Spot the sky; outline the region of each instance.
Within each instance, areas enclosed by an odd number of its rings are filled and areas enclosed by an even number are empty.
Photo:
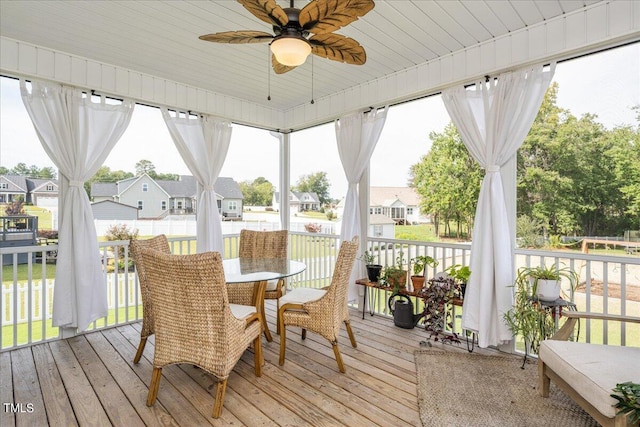
[[[578,117],[586,113],[596,113],[599,122],[609,128],[621,125],[637,125],[631,106],[640,105],[640,43],[630,45],[558,64],[553,80],[559,83],[558,105]],[[432,131],[441,132],[450,121],[439,94],[426,98],[394,106],[389,109],[385,125],[371,160],[371,186],[406,187],[409,179],[409,168],[428,152],[430,146],[429,135]],[[112,170],[135,172],[135,164],[141,159],[150,160],[158,173],[191,174],[178,154],[158,109],[136,105],[130,125],[105,162]],[[42,148],[20,98],[18,80],[0,78],[0,166],[11,168],[21,162],[39,167],[54,166]],[[338,155],[333,122],[324,125],[292,133],[291,138],[291,184],[295,184],[301,176],[324,171],[331,185],[330,192],[332,198],[340,199],[346,194],[347,184]],[[239,182],[264,177],[278,187],[278,140],[267,131],[233,124],[231,144],[221,175],[231,177]]]

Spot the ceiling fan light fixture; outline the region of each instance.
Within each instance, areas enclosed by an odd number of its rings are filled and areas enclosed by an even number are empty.
[[[276,59],[281,64],[287,66],[298,66],[303,64],[311,52],[311,46],[307,40],[302,37],[285,35],[278,37],[271,42],[270,48]]]

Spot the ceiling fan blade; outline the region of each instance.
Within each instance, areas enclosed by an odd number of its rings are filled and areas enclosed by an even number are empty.
[[[342,27],[347,25],[363,16],[374,8],[375,4],[373,0],[314,0],[309,3],[300,11],[299,18],[299,22],[303,29],[315,34],[326,34],[337,30]]]
[[[338,34],[331,33],[327,34],[317,34],[308,39],[312,47],[312,53],[328,59],[355,65],[363,65],[366,61],[366,54],[365,50],[356,40]]]
[[[265,32],[259,31],[244,30],[242,31],[232,31],[203,35],[199,37],[202,40],[213,42],[222,43],[240,44],[245,43],[256,43],[269,42],[273,39],[273,35]]]
[[[280,6],[276,4],[275,0],[238,0],[239,3],[255,16],[265,22],[271,25],[275,25],[282,27],[288,23],[288,16]]]
[[[276,60],[275,55],[272,54],[272,65],[273,69],[276,74],[283,74],[296,68],[297,67],[283,65]]]

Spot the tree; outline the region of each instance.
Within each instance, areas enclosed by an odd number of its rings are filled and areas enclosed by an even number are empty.
[[[90,191],[92,183],[97,182],[116,182],[135,176],[130,172],[125,172],[121,170],[116,171],[112,171],[108,166],[101,166],[93,177],[89,181],[85,182],[84,186],[87,193],[91,198],[91,191]]]
[[[151,161],[143,159],[139,161],[135,164],[135,175],[140,176],[146,174],[155,179],[156,174],[155,167]]]
[[[306,175],[302,175],[298,180],[296,184],[292,189],[293,191],[302,192],[309,192],[316,193],[320,201],[323,206],[330,202],[329,190],[331,186],[327,178],[327,172],[316,172]]]
[[[275,187],[267,180],[263,177],[259,177],[251,181],[247,180],[239,183],[240,188],[243,194],[244,198],[243,204],[246,206],[272,206],[272,200]]]
[[[448,124],[442,133],[432,132],[429,136],[432,142],[431,150],[421,158],[419,162],[411,166],[409,185],[415,189],[421,197],[421,211],[432,215],[437,234],[440,234],[440,223],[445,226],[444,234],[450,234],[450,222],[455,222],[457,226],[456,234],[461,235],[463,225],[467,227],[465,232],[471,234],[482,174],[479,165],[469,154],[453,122]]]

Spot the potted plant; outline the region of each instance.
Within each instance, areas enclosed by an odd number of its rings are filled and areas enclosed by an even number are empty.
[[[467,266],[463,266],[459,264],[456,264],[449,267],[445,270],[449,277],[455,280],[460,289],[459,297],[463,300],[466,290],[467,284],[469,280],[471,273],[471,269]]]
[[[538,267],[523,267],[519,269],[514,283],[515,291],[514,306],[504,314],[504,319],[514,336],[521,335],[525,342],[525,353],[530,349],[533,353],[537,353],[541,341],[552,336],[555,330],[554,318],[548,314],[542,303],[547,300],[540,298],[540,281],[548,280],[559,281],[561,277],[569,278],[572,290],[577,282],[577,274],[569,269],[542,266]],[[554,301],[560,296],[553,297],[547,290],[544,295]]]
[[[429,256],[424,255],[420,255],[415,257],[410,261],[413,263],[413,274],[410,278],[412,282],[414,292],[417,293],[423,288],[425,281],[425,274],[427,265],[433,267],[438,266],[438,261],[433,258]]]
[[[384,286],[388,286],[392,287],[394,292],[398,292],[400,289],[404,289],[406,287],[407,275],[408,271],[403,268],[404,262],[404,252],[400,251],[396,257],[395,264],[384,267],[383,272],[380,278],[380,283]]]
[[[371,251],[365,251],[361,258],[365,263],[369,282],[375,283],[379,282],[382,269],[382,265],[375,262],[376,261],[375,257]]]
[[[617,414],[629,414],[628,417],[631,425],[637,425],[640,421],[640,384],[630,382],[618,383],[613,390],[615,393],[610,396],[617,400],[614,408],[618,409]]]
[[[532,283],[532,295],[542,301],[554,301],[561,297],[561,279],[567,279],[572,290],[577,286],[578,280],[578,276],[576,272],[566,267],[559,268],[554,265],[550,266],[544,265],[530,268],[526,267],[520,269],[518,274],[526,275]]]

